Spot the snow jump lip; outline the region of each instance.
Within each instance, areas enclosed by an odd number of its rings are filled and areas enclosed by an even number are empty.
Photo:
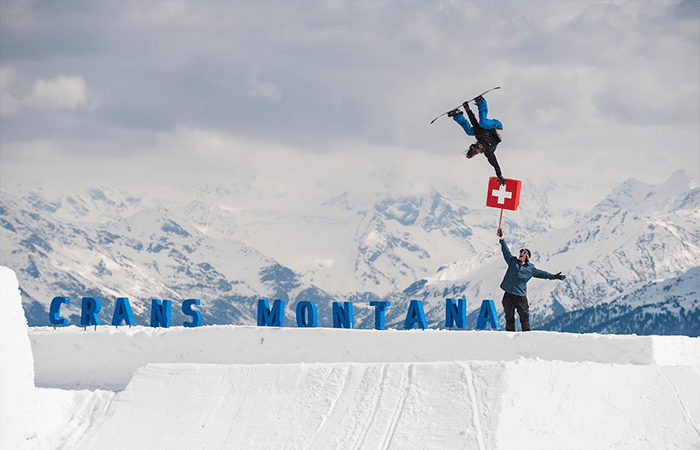
[[[496,331],[398,330],[354,330],[323,328],[313,329],[218,325],[195,328],[174,327],[167,329],[136,326],[132,328],[101,327],[94,331],[72,326],[55,330],[49,327],[31,328],[29,334],[34,356],[35,382],[38,387],[124,389],[136,371],[150,363],[249,364],[434,362],[443,361],[513,361],[523,358],[550,361],[607,363],[643,365],[692,365],[700,367],[700,340],[682,336],[653,336],[578,334],[538,331],[526,333],[509,333]]]

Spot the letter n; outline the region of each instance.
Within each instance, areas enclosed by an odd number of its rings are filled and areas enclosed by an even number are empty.
[[[158,327],[169,328],[171,320],[172,300],[164,300],[152,299],[151,322],[151,327]]]
[[[258,302],[257,326],[263,326],[284,327],[284,316],[285,300],[275,300],[272,309],[270,309],[268,301],[261,298]]]
[[[501,329],[500,322],[496,310],[495,305],[493,300],[483,300],[481,306],[476,328],[478,330],[482,330],[486,329],[488,323],[494,329]]]
[[[459,299],[457,304],[454,299],[448,298],[450,299],[446,299],[446,315],[445,328],[453,328],[464,329],[466,325],[466,299]]]
[[[347,328],[351,329],[354,327],[353,320],[353,302],[345,302],[341,304],[340,302],[333,302],[333,328]]]

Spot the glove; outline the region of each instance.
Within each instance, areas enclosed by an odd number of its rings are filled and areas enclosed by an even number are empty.
[[[558,272],[555,276],[556,279],[560,280],[564,280],[566,277],[564,274],[563,276],[561,272]]]
[[[497,234],[499,238],[503,238],[503,233],[501,229],[500,228],[497,230]]]
[[[474,99],[475,103],[480,103],[478,102],[484,101],[484,97],[482,96],[480,96]]]
[[[501,176],[499,176],[498,179],[500,185],[504,185],[506,184],[506,180]]]
[[[457,108],[447,113],[448,117],[452,117],[456,116],[463,113],[462,112],[459,108]]]
[[[462,104],[462,106],[463,106],[465,110],[469,110],[469,102],[467,101]]]

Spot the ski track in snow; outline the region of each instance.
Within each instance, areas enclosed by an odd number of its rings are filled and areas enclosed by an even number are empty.
[[[476,431],[477,441],[479,446],[479,450],[485,450],[483,435],[483,430],[480,421],[480,412],[478,406],[478,401],[476,393],[476,388],[474,384],[473,375],[471,367],[465,365],[463,372],[466,382],[471,400],[474,427]]]
[[[359,445],[354,448],[358,450],[366,448],[366,441],[379,411],[379,405],[382,403],[381,400],[385,392],[385,388],[389,366],[387,365],[381,368],[381,375],[379,381],[376,385],[377,387],[372,397],[372,406],[370,409],[370,414],[366,421],[363,424],[361,438],[358,443]]]
[[[403,409],[410,391],[413,368],[413,365],[403,366],[400,381],[400,387],[399,391],[400,397],[390,416],[387,433],[386,431],[381,448],[385,450],[389,449],[397,429]]]
[[[669,378],[667,373],[663,373],[663,376],[668,385],[672,390],[675,395],[675,400],[683,413],[686,422],[690,424],[695,431],[696,436],[698,441],[698,448],[700,448],[700,426],[697,419],[690,414],[683,400],[683,396],[679,393],[675,385]],[[700,388],[698,388],[698,394],[700,394]]]
[[[318,428],[314,433],[314,437],[308,448],[310,449],[325,448],[332,437],[335,430],[339,429],[352,403],[352,401],[360,385],[362,378],[357,376],[356,371],[351,367],[340,367],[334,369],[333,373],[341,372],[342,376],[342,385],[337,394],[333,399],[330,406],[329,411],[324,417]]]

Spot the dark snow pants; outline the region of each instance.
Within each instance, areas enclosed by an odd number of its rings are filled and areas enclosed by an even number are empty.
[[[506,321],[506,331],[515,331],[515,312],[517,309],[521,325],[522,331],[530,331],[529,316],[529,308],[528,301],[526,296],[519,296],[506,292],[503,297],[502,304],[504,308]]]

